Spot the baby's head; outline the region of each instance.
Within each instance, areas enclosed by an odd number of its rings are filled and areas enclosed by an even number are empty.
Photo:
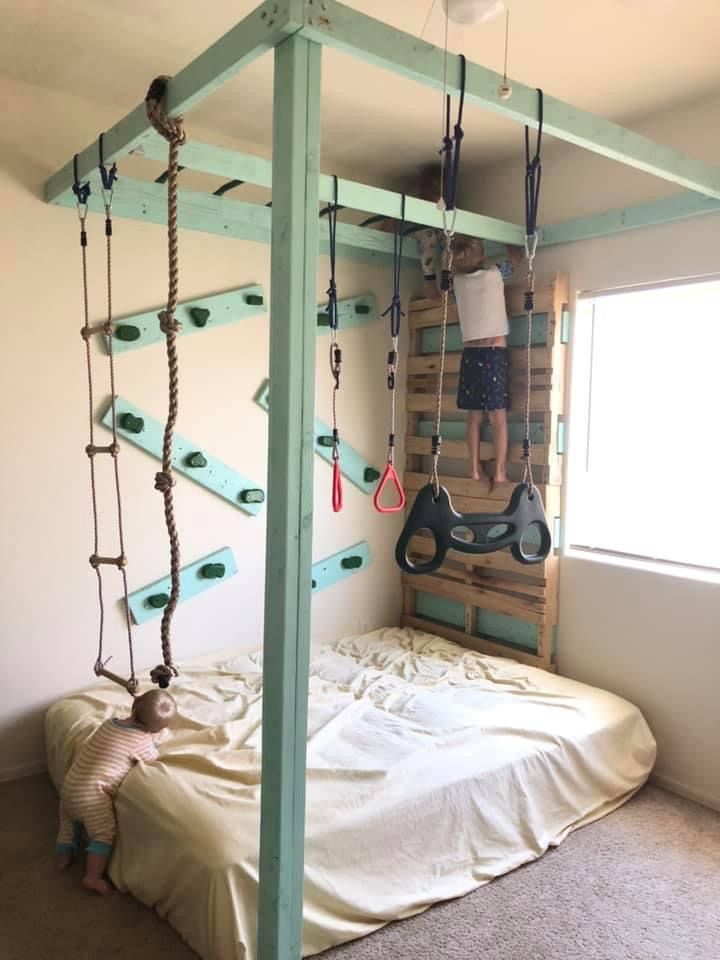
[[[156,733],[168,726],[176,716],[177,710],[176,704],[172,696],[164,690],[151,690],[134,699],[132,711],[132,717],[134,721],[142,726],[151,733]]]
[[[482,239],[468,237],[457,234],[453,242],[453,261],[454,269],[460,273],[470,273],[482,268],[485,260],[485,253]]]

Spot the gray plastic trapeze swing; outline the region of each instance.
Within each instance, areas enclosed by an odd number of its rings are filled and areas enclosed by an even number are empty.
[[[509,547],[515,560],[526,565],[543,562],[550,552],[552,540],[541,498],[538,489],[522,482],[515,487],[507,508],[501,513],[475,513],[461,514],[454,510],[447,489],[440,486],[437,497],[431,483],[419,491],[396,546],[396,561],[403,571],[412,574],[430,574],[442,566],[449,548],[470,555],[488,554]],[[434,537],[435,549],[433,557],[427,561],[416,564],[407,557],[410,539],[422,530],[426,530]],[[530,553],[523,548],[523,540],[532,531],[539,533],[539,544]],[[468,530],[472,535],[472,539],[467,539]]]

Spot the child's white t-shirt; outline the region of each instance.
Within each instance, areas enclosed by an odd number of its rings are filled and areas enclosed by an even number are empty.
[[[512,273],[512,264],[508,261],[502,261],[487,269],[481,269],[468,274],[454,273],[453,284],[463,342],[505,336],[510,332],[505,302],[504,283]]]

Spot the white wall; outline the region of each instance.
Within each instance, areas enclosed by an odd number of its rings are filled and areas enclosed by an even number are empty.
[[[0,239],[3,281],[4,340],[0,352],[0,408],[3,422],[2,441],[0,553],[0,778],[30,771],[43,762],[42,716],[49,702],[91,681],[97,630],[94,578],[87,561],[91,546],[85,382],[77,218],[75,212],[46,205],[40,200],[43,180],[112,120],[112,110],[22,85],[2,82],[0,92],[5,109],[0,148],[0,197],[4,226]],[[266,315],[179,341],[182,394],[178,430],[265,487],[267,416],[251,399],[268,371]],[[234,549],[240,572],[233,580],[179,606],[175,621],[175,651],[178,659],[233,644],[256,648],[262,641],[265,519],[249,517],[182,477],[175,490],[185,563],[227,544]],[[314,557],[318,559],[366,538],[374,557],[370,569],[315,596],[313,608],[314,638],[325,639],[398,621],[401,582],[393,558],[400,519],[375,515],[370,499],[346,482],[344,511],[336,517],[330,509],[330,467],[315,457],[316,500]],[[339,408],[343,438],[375,464],[383,464],[387,434],[385,321],[343,333],[344,371]],[[157,461],[127,444],[121,455],[131,590],[166,574],[168,565],[161,496],[152,488]],[[181,300],[259,281],[269,294],[269,247],[183,231],[181,235]],[[161,305],[166,294],[165,230],[161,227],[117,220],[114,243],[116,316]],[[118,391],[163,420],[167,396],[164,351],[160,345],[123,355],[117,362]],[[382,310],[391,293],[389,269],[339,262],[339,296],[376,292]],[[102,318],[104,258],[102,220],[91,216],[89,248],[93,321]],[[109,571],[107,651],[116,654],[111,666],[124,673],[126,658],[117,603],[118,585]],[[330,376],[327,366],[327,338],[318,339],[317,415],[329,420]],[[135,630],[140,666],[159,662],[158,620]],[[324,300],[329,264],[321,258],[318,275],[318,302]],[[104,485],[106,514],[112,511],[111,489]],[[102,380],[98,396],[105,401],[109,391]]]
[[[720,587],[714,584],[620,567],[592,560],[562,556],[558,660],[561,673],[616,691],[641,706],[659,742],[657,770],[658,780],[720,808]],[[571,291],[604,289],[625,284],[720,272],[720,217],[716,215],[540,251],[538,262],[541,277],[559,271],[569,274]],[[674,193],[671,186],[573,148],[549,143],[545,149],[540,220],[544,224]],[[635,126],[641,132],[702,159],[718,162],[717,132],[720,121],[720,99]],[[523,165],[515,164],[491,169],[476,179],[475,207],[488,214],[523,222]],[[703,471],[702,451],[689,451],[675,463],[661,454],[662,482],[667,484],[669,509],[678,511],[678,523],[693,506],[683,494],[683,471]],[[690,405],[688,414],[707,416],[707,441],[713,443],[717,425],[712,411],[693,411]],[[633,384],[619,384],[632,405]],[[684,349],[680,327],[677,344]],[[688,344],[690,350],[703,348],[701,344]],[[569,440],[572,444],[572,410]]]

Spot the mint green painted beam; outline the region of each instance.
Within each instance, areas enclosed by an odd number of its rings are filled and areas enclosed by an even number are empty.
[[[228,149],[191,141],[180,149],[180,163],[187,168],[267,187],[270,185],[272,165],[268,160]],[[338,202],[343,206],[368,213],[384,215],[390,218],[399,218],[401,214],[401,194],[349,180],[338,178]],[[479,214],[458,210],[455,225],[458,232],[500,243],[520,245],[524,243],[524,227]],[[406,222],[439,228],[443,226],[442,215],[435,203],[408,196],[406,200]],[[163,142],[145,144],[142,149],[143,156],[163,162],[167,162],[167,150]],[[328,175],[320,175],[319,199],[327,203],[334,201],[333,178]]]
[[[720,198],[720,167],[697,160],[595,115],[549,96],[544,97],[544,129],[546,133],[627,165],[716,198]],[[438,90],[443,89],[444,57],[443,50],[332,0],[305,0],[305,24],[302,35],[350,54]],[[508,100],[501,100],[498,91],[504,79],[500,74],[469,61],[466,76],[466,97],[468,101],[523,124],[537,127],[537,91],[511,79],[512,95]],[[450,57],[447,72],[448,91],[455,94],[459,91],[460,71],[458,58]]]
[[[228,580],[238,572],[232,549],[226,547],[209,554],[190,564],[183,566],[180,572],[180,591],[179,602],[183,602],[200,593]],[[161,615],[164,605],[161,601],[163,597],[168,597],[170,592],[170,577],[166,576],[131,593],[128,597],[128,605],[134,621],[138,625]]]
[[[200,445],[175,433],[174,437],[172,460],[173,470],[204,487],[246,513],[257,515],[262,509],[264,494],[260,485],[244,477],[234,469],[211,455]],[[116,397],[117,428],[119,436],[144,450],[160,461],[162,455],[164,425],[122,397]],[[109,405],[101,420],[102,425],[109,429],[111,422],[111,410]],[[195,465],[191,462],[191,457],[198,454],[194,459]],[[254,499],[261,493],[263,499]]]
[[[180,227],[227,237],[263,243],[270,243],[272,210],[262,205],[181,189],[178,192],[179,205],[178,220]],[[116,186],[112,212],[117,216],[164,225],[167,220],[167,189],[165,185],[123,176]],[[381,231],[347,224],[337,223],[337,251],[339,256],[384,263],[392,262],[393,237]],[[90,197],[89,208],[91,212],[104,213],[101,198],[97,188]],[[59,205],[75,208],[75,201],[72,195],[64,194],[57,201]],[[405,246],[408,262],[417,261],[417,254],[412,243]],[[328,235],[323,231],[319,243],[320,253],[328,253]],[[103,227],[90,220],[87,232],[100,236]]]
[[[267,0],[169,80],[166,98],[166,110],[171,116],[185,114],[247,65],[288,36],[296,32],[302,24],[302,5],[300,0]],[[144,103],[140,104],[105,133],[104,146],[106,160],[113,161],[135,148],[146,138],[157,138],[148,121]],[[45,199],[52,204],[73,187],[73,165],[71,160],[46,182]],[[94,142],[78,155],[78,171],[81,181],[98,167],[98,143]],[[146,85],[138,92],[144,97]]]
[[[261,285],[248,285],[238,289],[182,302],[177,309],[177,318],[181,324],[180,335],[185,336],[236,322],[266,312],[264,293]],[[113,342],[113,352],[117,354],[150,345],[165,340],[165,336],[159,328],[158,314],[165,305],[146,312],[116,318]],[[101,340],[104,350],[108,349],[104,336]],[[123,339],[136,334],[137,339]]]
[[[369,566],[371,559],[369,546],[366,541],[362,541],[313,564],[312,571],[312,592],[317,592],[361,571]]]
[[[263,681],[261,806],[258,909],[258,960],[300,960],[302,947],[306,750],[310,639],[313,502],[313,425],[316,337],[315,295],[317,283],[321,75],[321,47],[295,35],[277,47],[274,56],[273,147],[274,151],[271,266],[270,377],[274,386],[269,418],[269,447]]]
[[[382,472],[367,462],[357,451],[344,441],[341,441],[340,452],[340,465],[342,474],[363,492],[369,495],[373,495]],[[314,451],[327,462],[332,464],[332,446],[327,442],[332,434],[332,428],[326,423],[315,417],[314,424]],[[255,396],[255,402],[268,412],[270,408],[270,382],[267,378],[262,384]]]
[[[686,192],[668,198],[611,210],[601,213],[573,219],[543,227],[539,239],[540,245],[546,246],[611,235],[631,230],[659,225],[720,212],[720,201],[697,193]]]

